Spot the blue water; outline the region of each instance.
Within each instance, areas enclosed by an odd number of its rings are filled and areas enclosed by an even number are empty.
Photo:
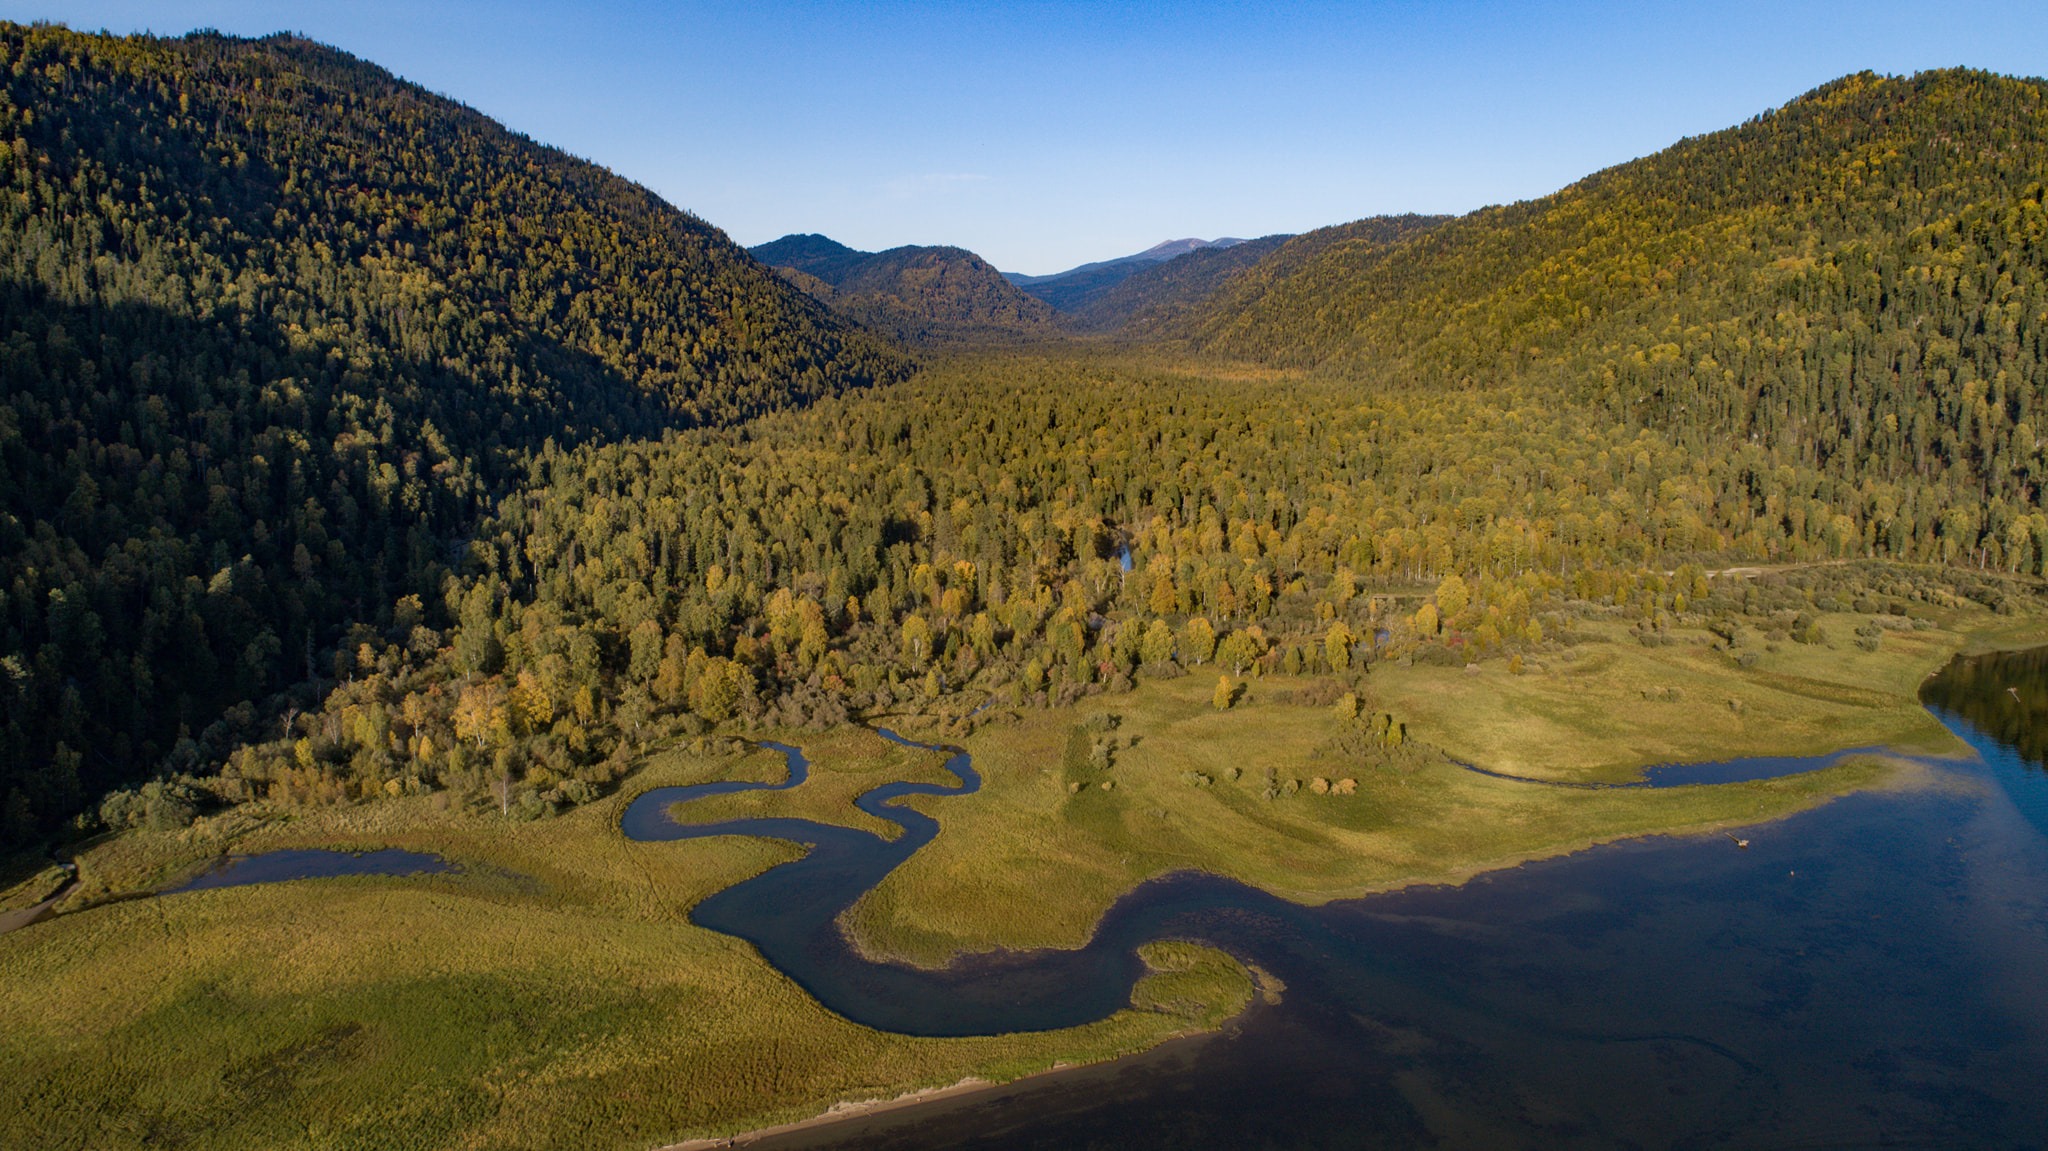
[[[798,787],[808,779],[809,760],[799,748],[771,741],[764,741],[759,745],[784,755],[788,769],[787,779],[780,783],[741,781],[723,781],[652,789],[636,797],[621,816],[621,831],[627,838],[639,841],[662,841],[726,833],[722,831],[704,831],[696,827],[678,824],[668,813],[675,804],[711,796],[756,791],[779,791]]]
[[[1950,730],[1972,747],[1980,761],[1979,776],[1987,776],[1996,783],[2015,810],[2039,834],[2048,836],[2048,775],[2043,775],[2043,765],[2025,758],[2010,746],[2002,743],[1958,714],[1936,708],[1932,711]]]
[[[799,749],[772,743],[790,762],[789,781],[778,785],[716,783],[656,789],[634,799],[621,823],[630,838],[657,841],[739,834],[785,840],[806,846],[805,855],[706,898],[691,910],[691,922],[747,940],[771,963],[835,1012],[877,1029],[929,1036],[958,1036],[1052,1029],[1098,1020],[1127,1005],[1131,987],[1143,969],[1133,950],[1163,930],[1154,914],[1118,917],[1085,950],[976,956],[939,971],[867,961],[853,949],[838,924],[838,916],[939,832],[938,822],[902,802],[912,796],[965,796],[978,790],[982,781],[964,750],[912,742],[886,729],[880,735],[901,745],[950,754],[944,767],[960,781],[954,786],[896,781],[858,796],[855,807],[901,829],[892,839],[859,829],[790,818],[742,819],[699,824],[678,822],[671,814],[680,803],[734,791],[797,786],[809,766]]]
[[[791,818],[752,818],[692,824],[674,818],[679,805],[714,795],[797,787],[807,778],[809,762],[799,748],[766,742],[788,762],[788,777],[779,784],[729,781],[654,789],[634,799],[621,819],[627,837],[648,842],[746,834],[804,845],[807,854],[704,899],[691,912],[692,922],[754,943],[764,958],[836,1013],[876,1029],[926,1036],[959,1036],[1055,1029],[1100,1020],[1128,1005],[1131,987],[1144,971],[1135,948],[1157,938],[1194,935],[1225,942],[1207,921],[1228,914],[1264,922],[1289,921],[1296,931],[1316,931],[1314,913],[1246,885],[1198,873],[1170,876],[1139,887],[1112,907],[1082,949],[969,956],[940,971],[869,961],[852,947],[839,925],[839,916],[940,831],[938,821],[901,803],[908,796],[966,796],[982,783],[967,753],[957,748],[920,744],[883,729],[878,734],[901,745],[950,754],[945,766],[960,782],[953,786],[897,782],[858,796],[855,807],[902,829],[893,839],[855,828]],[[1648,783],[1601,786],[1670,786],[1755,778],[1816,769],[1851,753],[1754,759],[1656,769]],[[1239,951],[1255,950],[1255,940],[1234,939]]]
[[[1998,652],[1957,660],[1923,685],[1922,696],[1930,711],[1977,752],[1989,774],[2036,830],[2048,835],[2048,781],[2044,781],[2043,764],[2048,762],[2048,648],[2028,651]]]
[[[951,1102],[763,1140],[759,1148],[1071,1148],[1742,1147],[2042,1147],[2048,1135],[2048,775],[2047,771],[2048,658],[2000,662],[1962,661],[1929,684],[1930,708],[1979,753],[1976,759],[1927,762],[1928,787],[1856,795],[1743,832],[1746,848],[1719,836],[1639,839],[1483,875],[1460,887],[1421,887],[1309,909],[1217,877],[1187,872],[1145,883],[1114,904],[1084,949],[969,956],[937,972],[868,961],[853,951],[836,923],[843,911],[941,830],[906,798],[970,796],[981,784],[966,752],[882,735],[903,745],[944,752],[956,785],[893,783],[861,795],[856,806],[901,830],[894,837],[791,818],[684,824],[690,801],[711,795],[802,786],[810,765],[799,748],[773,743],[790,767],[782,783],[723,782],[646,792],[626,808],[621,828],[640,841],[755,834],[807,845],[805,856],[710,896],[691,912],[695,923],[752,941],[766,959],[843,1017],[886,1030],[941,1037],[1062,1027],[1101,1018],[1127,1005],[1143,941],[1178,937],[1213,943],[1277,975],[1288,988],[1279,1006],[1256,1005],[1224,1035]],[[438,857],[399,852],[281,852],[233,860],[177,890],[343,874],[406,874],[447,869]],[[1814,770],[1853,752],[1651,768],[1637,787],[1693,786]]]

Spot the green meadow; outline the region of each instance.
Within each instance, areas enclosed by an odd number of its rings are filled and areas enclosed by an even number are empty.
[[[401,846],[438,851],[466,866],[456,875],[314,880],[111,902],[0,938],[0,1110],[47,1147],[642,1147],[807,1118],[841,1101],[882,1098],[971,1078],[1003,1081],[1061,1064],[1099,1061],[1218,1025],[1248,1002],[1252,982],[1239,964],[1209,949],[1167,944],[1147,953],[1155,968],[1123,1012],[1093,1025],[1057,1032],[968,1039],[916,1039],[876,1032],[834,1017],[740,942],[687,924],[695,900],[792,856],[793,846],[741,838],[636,845],[616,831],[626,794],[552,820],[522,824],[409,799],[327,811],[245,830],[234,848]],[[132,834],[84,855],[85,885],[94,896],[175,875],[220,850],[205,824],[182,836]],[[647,764],[630,788],[781,773],[779,755],[697,756],[676,752]]]

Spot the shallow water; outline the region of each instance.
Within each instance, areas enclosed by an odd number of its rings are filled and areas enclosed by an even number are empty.
[[[358,853],[316,849],[293,849],[242,856],[224,856],[209,869],[181,885],[163,890],[163,896],[188,891],[305,879],[358,875],[386,875],[397,876],[450,871],[450,863],[436,855],[389,849]]]
[[[1137,942],[1166,935],[1210,941],[1269,969],[1288,985],[1280,1006],[1256,1006],[1226,1035],[993,1092],[761,1141],[760,1148],[1554,1147],[2041,1146],[2048,1121],[2048,845],[2037,815],[2048,801],[2048,775],[1949,704],[1936,710],[1986,757],[1937,768],[1929,789],[1852,796],[1746,832],[1747,850],[1720,836],[1634,840],[1483,876],[1457,888],[1423,887],[1307,910],[1213,877],[1182,874],[1145,885],[1117,904],[1086,951],[976,959],[950,972],[884,976],[825,937],[763,925],[769,893],[730,889],[698,921],[743,935],[837,1011],[905,1030],[950,1034],[1016,1017],[1037,1024],[1122,1003],[1135,969],[1117,964]],[[836,860],[820,873],[843,881],[804,914],[847,903],[878,876],[879,860]],[[918,825],[895,845],[912,849],[931,833]]]

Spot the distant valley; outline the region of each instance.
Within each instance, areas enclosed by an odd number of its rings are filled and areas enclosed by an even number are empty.
[[[1244,240],[1226,237],[1211,241],[1192,238],[1164,241],[1137,254],[1084,264],[1063,272],[1043,275],[1004,274],[1015,284],[1063,312],[1081,312],[1112,288],[1138,272],[1195,252],[1227,250],[1244,244]],[[1286,237],[1268,237],[1267,241],[1277,241]]]

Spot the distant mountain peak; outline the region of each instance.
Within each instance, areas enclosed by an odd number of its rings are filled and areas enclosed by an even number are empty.
[[[1221,237],[1215,240],[1206,240],[1198,238],[1187,238],[1164,241],[1125,259],[1156,261],[1171,259],[1190,252],[1206,248],[1225,248],[1244,243],[1243,239],[1231,237]]]

